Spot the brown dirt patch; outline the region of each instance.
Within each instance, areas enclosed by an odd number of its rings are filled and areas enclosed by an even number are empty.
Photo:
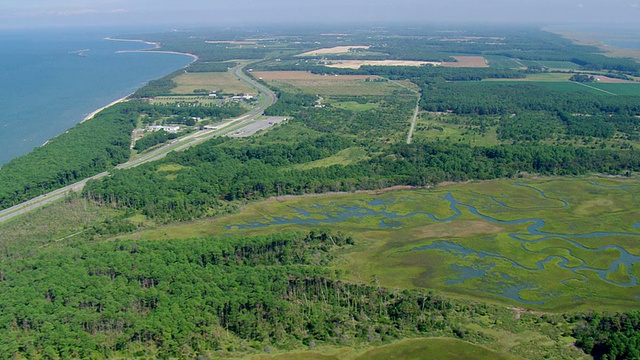
[[[485,68],[489,66],[487,61],[484,57],[480,56],[453,56],[458,62],[443,62],[441,66],[448,67],[459,68],[463,67],[478,68]]]
[[[331,54],[338,54],[349,53],[351,49],[362,49],[366,50],[370,48],[370,46],[337,46],[335,47],[318,49],[307,52],[297,55],[298,56],[311,56]]]
[[[441,66],[441,62],[417,61],[391,60],[330,60],[324,65],[328,67],[339,68],[359,69],[362,66],[368,65],[373,66],[420,66],[424,65]]]
[[[367,75],[341,75],[335,76],[312,74],[314,73],[303,71],[256,71],[251,74],[257,78],[261,78],[264,80],[328,80],[332,79],[349,80],[364,80],[368,78],[373,79],[378,78],[377,76]]]
[[[476,235],[493,234],[501,232],[504,229],[488,222],[478,221],[461,220],[451,223],[439,223],[428,225],[423,227],[419,227],[414,230],[418,237],[423,238],[462,237],[470,235]]]
[[[627,80],[614,78],[609,77],[600,75],[594,75],[595,78],[599,80],[596,82],[603,83],[633,83],[634,81]]]

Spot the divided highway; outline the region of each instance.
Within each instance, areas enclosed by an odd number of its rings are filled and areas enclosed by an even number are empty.
[[[267,87],[253,80],[243,72],[246,65],[234,69],[233,73],[237,78],[255,88],[260,94],[258,105],[239,117],[227,120],[222,123],[214,130],[201,130],[174,140],[156,149],[115,167],[119,169],[126,169],[163,158],[170,152],[183,150],[208,140],[215,136],[223,136],[251,125],[257,118],[263,115],[265,109],[275,103],[277,99],[276,95]],[[110,172],[106,171],[67,186],[50,192],[4,210],[0,211],[0,223],[63,198],[71,192],[77,192],[83,189],[87,181],[108,176]]]

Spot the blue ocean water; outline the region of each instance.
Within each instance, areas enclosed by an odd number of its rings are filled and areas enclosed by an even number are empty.
[[[14,158],[27,153],[81,121],[91,112],[131,93],[151,80],[159,78],[188,64],[194,59],[184,55],[153,53],[117,53],[117,51],[151,49],[152,45],[139,42],[107,41],[103,38],[121,33],[117,29],[79,30],[0,31],[0,166]],[[81,57],[78,50],[85,50]]]

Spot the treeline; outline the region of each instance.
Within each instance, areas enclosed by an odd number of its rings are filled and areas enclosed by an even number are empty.
[[[636,120],[640,113],[640,103],[637,96],[619,96],[597,95],[585,92],[561,92],[553,91],[541,86],[520,84],[509,85],[499,84],[481,84],[469,85],[457,83],[433,83],[425,85],[421,105],[422,110],[433,112],[450,112],[454,114],[469,116],[481,122],[495,122],[490,117],[499,116],[497,131],[500,139],[506,141],[534,141],[568,136],[596,137],[605,139],[613,137],[616,132],[624,133],[629,140],[639,139],[640,134],[640,121]],[[457,96],[450,96],[453,92]]]
[[[640,103],[637,96],[616,96],[598,95],[587,92],[578,91],[572,92],[558,92],[539,85],[519,84],[496,84],[480,83],[476,84],[450,83],[442,83],[427,84],[423,91],[425,95],[421,104],[422,109],[426,111],[445,111],[450,110],[457,114],[500,115],[516,113],[520,111],[561,111],[571,114],[616,114],[630,116],[640,115]]]
[[[227,72],[231,68],[232,68],[239,64],[236,62],[206,62],[196,61],[186,68],[186,71],[191,73],[206,72]]]
[[[286,146],[280,143],[253,147],[247,142],[240,148],[227,146],[225,141],[211,142],[168,157],[157,164],[144,165],[134,169],[115,171],[109,179],[89,182],[85,188],[84,196],[99,202],[120,208],[137,210],[150,217],[181,220],[214,215],[227,201],[262,198],[287,194],[298,194],[382,188],[397,185],[427,186],[446,181],[465,181],[471,179],[491,179],[515,176],[520,173],[551,175],[575,175],[593,172],[599,173],[620,174],[640,170],[640,155],[635,151],[621,152],[557,146],[519,146],[503,145],[488,147],[476,147],[450,142],[399,144],[382,150],[375,156],[351,165],[335,165],[302,170],[290,166],[327,157],[350,145],[350,141],[328,136],[312,142],[299,142]],[[184,167],[169,177],[157,168],[163,164],[178,164]]]
[[[114,105],[100,112],[92,119],[79,124],[51,140],[45,145],[35,149],[30,153],[15,159],[4,165],[0,170],[0,209],[3,209],[93,175],[97,174],[129,159],[131,135],[138,117],[137,104],[131,101]]]
[[[640,75],[640,63],[631,59],[609,57],[599,54],[589,54],[572,58],[570,61],[582,66],[586,70],[593,70],[597,71],[602,70],[608,70],[631,74],[634,75]]]
[[[58,249],[44,249],[31,258],[3,264],[0,280],[0,297],[2,301],[0,354],[4,357],[93,358],[130,357],[191,358],[216,352],[228,354],[300,347],[312,348],[321,344],[355,345],[363,343],[379,344],[407,336],[444,336],[473,337],[478,335],[469,330],[460,330],[450,319],[457,310],[451,302],[429,292],[392,290],[376,285],[361,285],[342,281],[321,265],[328,262],[336,251],[354,243],[348,236],[324,232],[313,232],[307,235],[284,234],[247,238],[210,238],[173,241],[118,241],[102,243],[85,243]],[[477,305],[473,308],[465,306],[463,311],[484,312],[486,307]]]
[[[578,324],[573,330],[572,336],[576,337],[576,345],[595,358],[605,360],[640,359],[640,312],[632,311],[634,312],[610,314],[588,314],[578,318]]]

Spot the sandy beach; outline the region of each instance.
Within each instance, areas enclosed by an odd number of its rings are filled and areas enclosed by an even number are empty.
[[[134,93],[132,93],[128,95],[112,102],[92,112],[85,117],[81,122],[81,123],[91,119],[98,113],[103,110],[109,107],[121,102],[126,101],[128,97],[132,95]]]
[[[118,53],[155,53],[168,54],[172,54],[188,56],[192,57],[194,62],[200,58],[197,55],[189,53],[176,52],[172,51],[146,50],[122,50],[115,52]]]
[[[123,50],[115,52],[117,53],[134,53],[138,52],[151,53],[159,53],[170,54],[183,55],[192,57],[195,61],[199,59],[197,55],[189,53],[176,52],[172,51],[160,51],[154,50],[160,48],[160,43],[142,40],[140,39],[122,39],[118,38],[106,37],[105,40],[116,41],[133,42],[137,42],[155,46],[154,49],[145,50]]]
[[[160,48],[160,44],[156,42],[152,42],[139,39],[123,39],[117,38],[107,37],[103,39],[105,40],[114,41],[133,42],[137,42],[144,43],[146,44],[155,46],[156,50],[158,48]]]

